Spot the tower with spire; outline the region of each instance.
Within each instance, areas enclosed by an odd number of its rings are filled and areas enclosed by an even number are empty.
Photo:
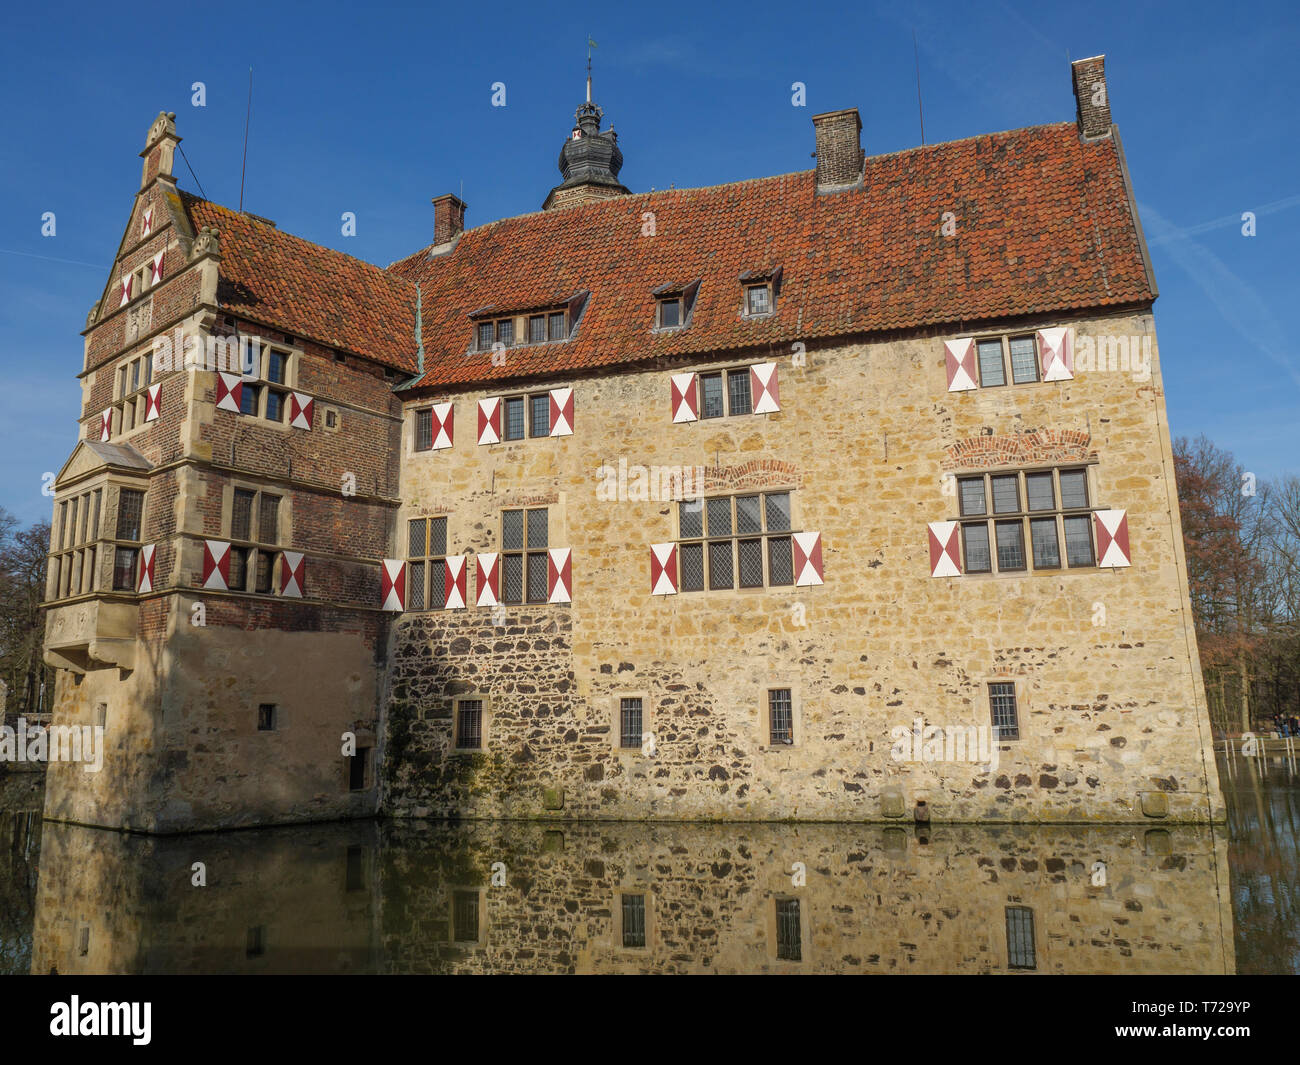
[[[563,180],[550,190],[543,204],[543,210],[557,209],[628,194],[629,190],[617,180],[623,163],[623,155],[617,144],[617,135],[613,128],[601,131],[602,109],[593,101],[590,46],[594,43],[589,40],[587,62],[586,99],[575,112],[575,123],[560,153],[558,164]]]

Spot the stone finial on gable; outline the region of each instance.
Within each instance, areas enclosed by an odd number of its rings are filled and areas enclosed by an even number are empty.
[[[176,132],[174,112],[160,112],[150,127],[146,137],[145,149],[139,154],[144,160],[141,188],[145,187],[157,177],[174,182],[173,167],[175,150],[181,139]]]
[[[95,324],[99,317],[100,305],[97,301],[88,311],[86,319],[86,328],[89,329]]]
[[[219,228],[203,226],[195,236],[191,249],[189,258],[192,262],[204,257],[211,257],[219,259],[221,257]]]

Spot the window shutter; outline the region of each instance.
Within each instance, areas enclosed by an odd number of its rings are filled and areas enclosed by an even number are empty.
[[[100,442],[106,442],[111,438],[113,409],[107,408],[101,412],[101,429]]]
[[[314,402],[313,398],[301,393],[291,392],[289,398],[289,424],[293,427],[310,431],[313,426]]]
[[[548,603],[571,603],[571,551],[568,547],[548,550]]]
[[[451,401],[433,405],[431,414],[432,430],[432,440],[431,449],[436,450],[452,448],[454,439],[454,405]]]
[[[125,306],[130,301],[133,281],[133,275],[128,275],[120,280],[120,285],[121,295],[119,307]]]
[[[216,409],[229,411],[237,414],[241,412],[242,386],[242,379],[240,375],[227,373],[218,371],[216,386]]]
[[[386,559],[382,561],[381,582],[381,591],[382,609],[388,611],[401,611],[405,610],[406,586],[406,562],[401,560]]]
[[[696,376],[694,372],[671,375],[671,401],[672,419],[674,423],[692,422],[698,420],[698,403],[696,383]]]
[[[146,393],[146,411],[144,421],[149,422],[160,418],[160,392],[162,385],[160,381],[149,386]]]
[[[139,581],[137,590],[143,593],[152,592],[154,580],[155,546],[151,544],[142,546],[140,554],[140,566]]]
[[[202,587],[215,590],[228,590],[230,543],[205,539],[203,552]]]
[[[501,431],[501,397],[492,397],[478,401],[478,441],[479,445],[499,443]]]
[[[1037,338],[1043,381],[1068,380],[1073,379],[1073,343],[1072,330],[1062,327],[1040,330],[1037,334]]]
[[[477,563],[476,584],[476,606],[496,606],[500,604],[500,557],[498,553],[483,553],[476,556]]]
[[[794,568],[796,576],[795,586],[811,586],[823,584],[823,567],[821,537],[820,532],[803,532],[792,535]]]
[[[677,547],[675,543],[651,544],[651,573],[652,595],[666,595],[677,594],[679,585]]]
[[[304,554],[297,552],[284,551],[282,555],[281,574],[281,595],[285,597],[301,598],[303,594],[305,571]]]
[[[977,389],[975,362],[975,343],[973,338],[968,337],[945,341],[945,359],[948,387],[949,392]]]
[[[142,212],[140,234],[141,238],[148,236],[152,230],[153,208],[151,207],[146,209]]]
[[[929,548],[930,570],[932,577],[952,577],[961,575],[959,536],[959,523],[955,521],[929,522]]]
[[[550,390],[550,415],[551,427],[549,435],[553,437],[573,435],[574,396],[572,387]]]
[[[752,402],[752,413],[757,414],[779,412],[779,389],[776,363],[762,363],[750,367]]]
[[[161,282],[162,278],[162,267],[165,251],[159,251],[153,258],[151,264],[151,285],[155,285]]]
[[[443,607],[447,609],[463,609],[466,605],[466,557],[462,555],[452,555],[444,559],[444,592]]]
[[[1121,568],[1131,566],[1129,534],[1125,510],[1101,510],[1094,512],[1094,517],[1097,541],[1098,567]]]

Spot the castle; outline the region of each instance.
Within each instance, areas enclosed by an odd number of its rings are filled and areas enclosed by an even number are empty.
[[[146,136],[142,175],[106,285],[86,319],[80,439],[57,478],[48,593],[46,661],[57,669],[53,723],[104,728],[103,770],[53,763],[47,772],[46,817],[152,833],[374,816],[691,820],[1222,821],[1193,629],[1152,305],[1157,292],[1106,87],[1103,57],[1074,62],[1075,120],[868,156],[856,108],[814,115],[816,169],[713,187],[634,193],[621,183],[622,151],[589,92],[559,157],[562,176],[538,212],[467,229],[461,198],[435,197],[432,242],[382,269],[178,189],[174,114],[160,114]]]

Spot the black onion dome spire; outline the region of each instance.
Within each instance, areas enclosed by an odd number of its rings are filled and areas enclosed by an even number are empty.
[[[563,180],[551,190],[543,207],[564,206],[630,193],[620,182],[619,175],[623,162],[623,155],[617,144],[617,134],[613,129],[601,130],[603,110],[591,100],[591,82],[589,73],[587,84],[587,99],[575,111],[575,123],[559,155],[558,164]]]

